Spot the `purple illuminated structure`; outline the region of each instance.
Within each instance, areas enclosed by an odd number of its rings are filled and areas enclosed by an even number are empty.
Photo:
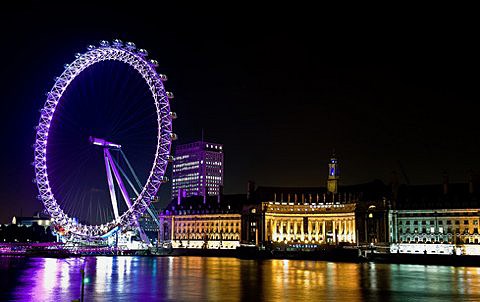
[[[53,223],[62,235],[80,238],[104,238],[113,234],[116,230],[123,229],[136,225],[138,217],[146,211],[154,198],[162,182],[167,181],[164,175],[170,156],[171,142],[177,137],[172,131],[172,120],[177,115],[170,111],[169,99],[173,98],[173,94],[164,90],[163,82],[167,77],[157,73],[158,62],[147,58],[148,52],[142,49],[138,50],[133,42],[124,43],[119,40],[114,40],[111,44],[107,41],[101,41],[99,47],[90,45],[87,52],[75,55],[76,59],[70,64],[66,64],[64,72],[57,78],[53,87],[47,94],[47,99],[41,113],[38,126],[36,128],[36,140],[34,146],[34,163],[37,185],[40,199],[51,216]],[[55,116],[55,111],[64,93],[70,84],[82,71],[95,64],[106,60],[115,61],[130,65],[142,76],[148,86],[155,105],[157,117],[157,132],[156,151],[153,164],[146,182],[132,203],[126,193],[125,187],[121,181],[119,173],[110,154],[109,149],[121,149],[121,145],[116,144],[97,138],[90,138],[91,143],[103,147],[109,187],[114,185],[111,170],[121,189],[122,193],[129,209],[120,215],[116,206],[116,197],[112,197],[115,219],[105,224],[99,225],[83,225],[76,223],[77,219],[73,217],[69,217],[59,205],[49,183],[49,179],[47,163],[47,152],[48,136],[51,123]]]
[[[133,207],[127,190],[123,182],[116,164],[111,155],[109,149],[114,149],[121,150],[121,145],[110,142],[103,139],[91,137],[89,139],[92,144],[103,147],[104,158],[107,176],[108,185],[112,203],[114,214],[115,220],[119,219],[118,205],[116,197],[115,189],[112,176],[112,171],[122,194],[123,198],[129,209]],[[141,238],[143,242],[149,243],[149,240],[145,233],[140,226],[138,220],[135,220],[135,224],[139,232]],[[130,182],[128,178],[126,179]],[[135,187],[132,185],[133,189]]]
[[[108,148],[121,149],[121,145],[110,142],[103,139],[97,138],[90,136],[89,139],[90,143],[94,145],[101,146]]]
[[[224,159],[223,152],[223,146],[220,144],[198,141],[199,142],[176,146],[172,176],[172,199],[192,196],[217,196],[221,194],[221,188],[223,184]]]

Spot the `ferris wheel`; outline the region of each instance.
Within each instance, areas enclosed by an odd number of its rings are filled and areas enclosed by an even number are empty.
[[[138,218],[148,210],[162,183],[167,181],[165,174],[168,162],[172,160],[170,154],[172,141],[177,137],[172,131],[172,121],[177,115],[170,111],[169,99],[173,98],[173,94],[165,90],[163,82],[168,79],[165,75],[157,73],[158,61],[149,58],[146,50],[137,48],[133,42],[124,43],[118,39],[112,42],[102,41],[98,47],[90,45],[85,53],[77,53],[73,62],[65,65],[63,73],[55,79],[54,85],[48,93],[44,106],[40,111],[40,117],[36,132],[36,137],[34,145],[34,158],[35,180],[39,193],[38,197],[50,215],[56,232],[64,236],[94,239],[106,238],[120,230],[138,227]],[[103,160],[104,167],[94,167],[103,178],[109,201],[109,214],[104,215],[107,220],[92,223],[75,217],[74,207],[79,207],[82,200],[78,195],[61,194],[60,188],[65,191],[65,183],[71,186],[81,186],[81,182],[77,180],[61,183],[67,176],[56,177],[55,169],[51,169],[54,153],[49,146],[55,146],[55,134],[51,134],[53,129],[58,132],[67,127],[65,120],[69,106],[67,94],[75,82],[85,80],[80,77],[88,71],[95,72],[94,66],[104,64],[106,62],[114,62],[132,70],[145,87],[145,94],[153,106],[149,107],[147,105],[137,106],[134,98],[128,101],[132,106],[122,111],[132,111],[138,107],[149,109],[155,125],[150,126],[155,132],[151,140],[153,153],[149,160],[150,168],[145,169],[143,183],[139,180],[125,154],[121,135],[116,136],[117,141],[112,141],[107,137],[98,137],[92,132],[86,138],[82,136],[82,142],[88,139],[89,149]],[[118,154],[122,156],[135,180],[131,181],[128,177],[125,166],[121,167]],[[70,199],[70,206],[66,208],[64,200]],[[116,104],[105,110],[106,116]],[[70,161],[78,162],[78,155]],[[68,172],[72,174],[76,169],[70,168]],[[103,209],[96,209],[96,213],[103,212]],[[108,84],[112,80],[102,79]],[[100,121],[109,120],[100,117]],[[129,134],[123,131],[124,137]],[[127,189],[126,181],[131,188]],[[79,130],[85,126],[77,126]],[[117,154],[116,160],[112,152]],[[122,71],[113,73],[115,76]],[[95,109],[89,109],[94,114]]]

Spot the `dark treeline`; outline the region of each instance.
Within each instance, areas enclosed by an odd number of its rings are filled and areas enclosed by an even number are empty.
[[[20,226],[13,224],[9,225],[0,225],[0,242],[51,242],[56,241],[55,237],[52,233],[50,227],[39,226],[35,224],[31,226]]]

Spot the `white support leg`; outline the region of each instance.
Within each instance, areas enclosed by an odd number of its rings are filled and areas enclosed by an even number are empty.
[[[104,157],[107,175],[108,186],[109,188],[111,199],[114,215],[116,220],[119,218],[118,205],[115,192],[113,180],[110,166],[109,153],[107,148],[104,148]]]

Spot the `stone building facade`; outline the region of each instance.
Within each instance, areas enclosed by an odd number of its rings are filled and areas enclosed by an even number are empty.
[[[204,204],[204,197],[189,197],[184,199],[179,202],[175,201],[170,204],[167,208],[160,213],[160,225],[161,223],[160,238],[161,242],[168,242],[174,248],[222,249],[233,249],[240,246],[242,217],[240,209],[242,203],[233,201],[239,198],[232,197],[232,200],[219,200],[215,197],[208,198]]]

